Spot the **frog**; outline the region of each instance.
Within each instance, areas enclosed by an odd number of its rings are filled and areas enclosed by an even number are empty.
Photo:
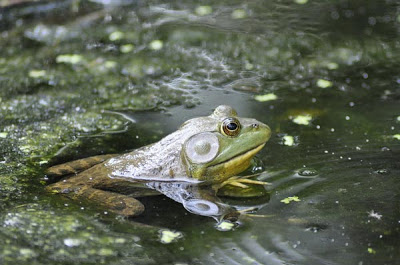
[[[53,181],[45,189],[50,192],[63,195],[74,200],[85,201],[90,201],[116,214],[128,217],[134,217],[139,215],[145,210],[143,205],[137,198],[161,193],[183,204],[188,210],[193,208],[193,199],[205,199],[217,202],[217,208],[227,208],[216,197],[216,193],[226,185],[231,185],[243,188],[264,183],[256,180],[237,176],[250,166],[254,157],[265,145],[270,138],[271,132],[269,126],[255,119],[239,117],[235,109],[227,105],[220,105],[208,116],[198,117],[187,120],[175,131],[156,142],[136,149],[124,154],[101,155],[77,160],[48,168],[45,176]]]

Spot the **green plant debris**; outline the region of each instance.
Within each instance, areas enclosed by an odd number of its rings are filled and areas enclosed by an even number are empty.
[[[229,221],[225,220],[223,221],[219,223],[218,223],[216,228],[220,231],[229,231],[233,229],[235,225],[235,224]]]
[[[373,248],[369,248],[367,249],[368,253],[372,254],[376,254],[376,250],[373,249]]]
[[[58,264],[60,260],[73,264],[107,264],[106,259],[121,255],[127,252],[140,256],[140,249],[131,235],[127,235],[110,231],[107,227],[96,220],[80,214],[77,212],[72,215],[63,210],[54,210],[50,211],[44,207],[38,204],[25,204],[15,208],[0,218],[0,233],[12,234],[14,239],[21,242],[30,242],[34,248],[19,245],[19,247],[12,244],[12,243],[4,245],[9,257],[18,255],[18,259],[31,260],[35,258],[40,254],[48,256],[48,264]],[[154,235],[154,228],[151,233],[146,235]],[[113,247],[115,243],[119,246]]]
[[[115,68],[117,66],[117,62],[113,61],[106,61],[104,64],[105,67],[109,69],[111,68]]]
[[[300,4],[305,4],[309,1],[307,0],[294,0],[295,3]]]
[[[400,134],[396,134],[392,136],[394,137],[392,138],[398,139],[396,140],[400,140]]]
[[[285,135],[283,138],[283,144],[287,146],[293,146],[294,144],[294,137],[289,135]]]
[[[321,88],[327,88],[332,86],[332,82],[328,80],[322,79],[318,79],[317,82],[317,86]]]
[[[254,99],[260,102],[263,102],[275,100],[278,98],[274,93],[269,93],[267,94],[261,95],[257,95],[253,98],[256,98]]]
[[[247,12],[243,9],[237,9],[233,11],[231,15],[232,18],[235,19],[242,19],[247,17]]]
[[[112,41],[117,41],[123,39],[125,35],[123,32],[119,31],[114,31],[116,32],[112,32],[109,36],[109,40]]]
[[[23,256],[25,258],[32,258],[37,256],[37,255],[33,250],[26,248],[21,248],[19,252],[21,256]]]
[[[245,69],[249,71],[254,69],[254,65],[252,63],[248,62],[246,62],[245,65]]]
[[[199,6],[195,9],[195,13],[200,16],[203,16],[208,15],[212,13],[212,7],[210,6],[205,5],[203,6]]]
[[[159,238],[161,243],[165,244],[169,244],[170,243],[175,242],[179,239],[183,237],[183,235],[182,233],[178,231],[174,231],[165,229],[161,229],[163,230],[160,230],[160,238]]]
[[[338,69],[339,65],[337,63],[333,62],[328,62],[326,65],[326,66],[329,70],[333,70]]]
[[[294,117],[292,121],[297,124],[302,125],[310,125],[311,119],[312,121],[312,116],[309,114],[305,114],[307,115],[299,115],[295,117]]]
[[[24,145],[20,146],[20,148],[23,152],[28,153],[32,151],[35,147],[31,145]]]
[[[293,197],[288,197],[284,199],[281,200],[282,203],[288,204],[292,202],[297,202],[301,201],[298,196],[291,196]]]
[[[78,54],[61,54],[63,55],[58,55],[56,58],[56,62],[59,63],[76,64],[82,62],[83,58],[83,56]]]
[[[108,248],[101,248],[97,253],[99,254],[97,255],[104,256],[114,256],[116,254],[112,249]]]
[[[154,40],[150,42],[149,47],[150,49],[155,50],[159,50],[163,48],[163,42],[160,40]]]
[[[248,264],[255,264],[257,263],[257,259],[256,261],[255,259],[248,256],[246,256],[241,259]]]
[[[123,44],[125,45],[121,45],[120,48],[120,52],[123,53],[128,53],[134,50],[134,45],[130,44]]]
[[[46,71],[44,70],[31,70],[30,72],[29,70],[28,76],[32,78],[38,78],[45,77],[46,75]]]
[[[64,238],[64,242],[63,240],[65,246],[70,247],[76,247],[85,243],[85,241],[80,239],[74,238],[66,238],[65,240]]]

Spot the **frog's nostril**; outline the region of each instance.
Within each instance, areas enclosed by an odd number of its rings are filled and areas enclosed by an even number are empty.
[[[259,128],[259,124],[255,123],[251,125],[252,127],[256,129]]]

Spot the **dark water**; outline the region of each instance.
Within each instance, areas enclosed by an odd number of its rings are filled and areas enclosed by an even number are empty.
[[[310,1],[302,4],[295,1],[207,1],[201,5],[188,1],[165,2],[155,1],[82,2],[72,1],[24,3],[0,8],[0,264],[307,264],[398,264],[400,260],[400,107],[400,4],[395,1]],[[90,204],[76,202],[44,192],[43,170],[51,164],[103,153],[119,153],[150,143],[173,131],[184,121],[192,117],[207,115],[219,104],[229,104],[236,108],[240,116],[253,117],[269,125],[274,135],[258,156],[265,166],[259,179],[270,182],[270,201],[257,212],[260,217],[245,217],[238,228],[225,232],[218,231],[214,219],[188,213],[181,205],[161,196],[143,199],[147,213],[136,219],[128,220],[108,213]],[[159,241],[163,228],[183,235],[175,242],[165,245]],[[266,101],[254,96],[274,94],[276,99]],[[109,111],[123,112],[125,116],[114,114]]]

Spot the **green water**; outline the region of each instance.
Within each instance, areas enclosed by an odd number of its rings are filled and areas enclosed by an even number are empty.
[[[39,2],[5,6],[8,1],[0,1],[0,69],[0,264],[330,264],[398,264],[400,260],[400,44],[400,4],[393,1],[259,1],[207,1],[200,5],[194,1],[119,1],[114,3],[74,1]],[[259,179],[270,182],[270,201],[257,212],[261,217],[247,217],[232,231],[220,232],[213,219],[190,214],[181,205],[161,196],[145,199],[146,213],[137,219],[124,219],[91,205],[48,194],[44,190],[44,171],[49,165],[97,154],[124,152],[152,142],[173,131],[184,121],[192,117],[207,115],[219,104],[233,105],[241,116],[253,117],[269,125],[273,132],[272,138],[258,156],[265,167]],[[169,244],[159,242],[162,228],[179,232],[184,236]],[[125,117],[109,112],[120,111]]]

